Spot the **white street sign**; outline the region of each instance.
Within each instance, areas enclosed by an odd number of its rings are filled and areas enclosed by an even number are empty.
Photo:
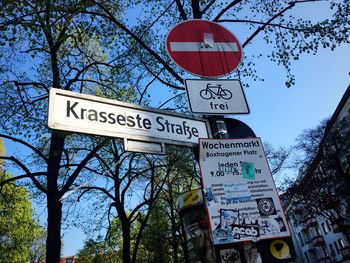
[[[236,243],[246,241],[290,236],[289,230],[286,220],[268,164],[263,150],[262,141],[258,138],[251,138],[249,139],[200,139],[200,166],[203,185],[206,196],[206,203],[214,244],[221,244]]]
[[[166,143],[178,145],[191,146],[198,145],[198,138],[209,138],[208,125],[205,119],[189,117],[185,115],[156,110],[104,98],[72,92],[56,89],[50,89],[50,96],[49,105],[48,128],[90,134],[100,135],[130,139],[141,141]]]
[[[211,115],[238,114],[245,114],[249,113],[249,109],[247,103],[241,84],[239,80],[217,80],[187,79],[185,82],[186,87],[191,110],[194,113],[199,113]]]

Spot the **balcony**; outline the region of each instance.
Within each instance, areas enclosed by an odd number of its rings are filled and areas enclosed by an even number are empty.
[[[314,217],[307,219],[306,224],[307,227],[313,227],[317,226],[317,221],[315,217]]]
[[[312,243],[314,247],[316,247],[323,246],[325,242],[323,236],[314,236],[316,237],[312,238]]]
[[[350,259],[350,246],[346,246],[348,247],[345,247],[341,249],[341,253],[344,261],[345,260],[346,260]]]

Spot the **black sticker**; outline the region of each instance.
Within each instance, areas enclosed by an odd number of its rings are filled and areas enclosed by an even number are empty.
[[[266,216],[273,215],[277,214],[277,212],[272,198],[262,198],[260,199],[256,199],[258,209],[261,216]]]

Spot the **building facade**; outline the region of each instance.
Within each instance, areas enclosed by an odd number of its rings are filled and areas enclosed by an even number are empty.
[[[320,263],[343,262],[350,262],[350,247],[346,237],[339,229],[334,227],[329,220],[321,217],[313,217],[309,218],[305,221],[300,222],[295,217],[291,216],[289,218],[289,224],[292,234],[292,238],[297,256],[297,262],[310,263]]]
[[[297,195],[287,198],[285,207],[294,244],[297,256],[297,262],[312,263],[350,262],[350,207],[349,203],[350,189],[345,185],[349,185],[350,177],[350,121],[350,85],[342,98],[330,120],[328,122],[316,155],[312,162],[302,169],[296,182],[293,187],[304,187],[304,192],[307,192],[313,184],[319,183],[321,185],[313,187],[319,191],[319,199],[315,206],[319,206],[324,213],[315,213],[315,209],[311,209],[307,212],[307,201],[301,201]],[[334,164],[326,164],[330,151],[340,153],[336,169],[340,168],[341,177],[335,177],[338,171],[334,171]],[[336,132],[341,135],[336,138],[329,139]],[[298,214],[298,209],[304,210]],[[321,184],[327,180],[328,184]],[[340,196],[339,189],[343,189]],[[344,194],[345,191],[349,192]]]

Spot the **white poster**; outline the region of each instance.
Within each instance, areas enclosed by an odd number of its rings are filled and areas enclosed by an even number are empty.
[[[252,240],[255,241],[269,238],[290,236],[290,234],[273,179],[265,156],[260,138],[251,138],[249,139],[200,139],[200,166],[203,185],[206,198],[206,203],[214,244],[221,244],[234,243]]]

